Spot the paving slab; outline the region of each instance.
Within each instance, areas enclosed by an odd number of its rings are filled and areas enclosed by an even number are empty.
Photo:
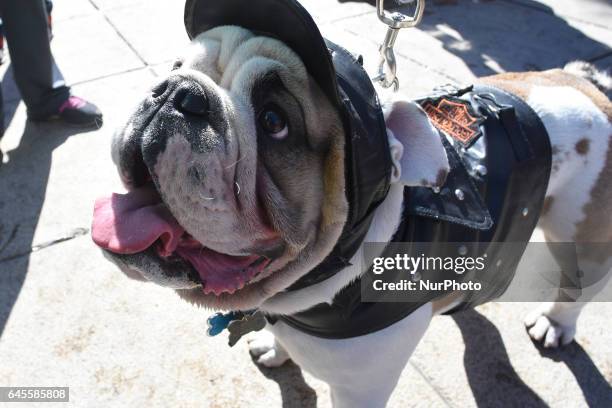
[[[96,9],[93,3],[87,0],[55,0],[53,3],[52,18],[54,23],[59,23],[65,20],[95,13]]]
[[[184,27],[182,2],[180,7],[173,2],[160,2],[154,6],[135,4],[131,6],[103,11],[112,23],[122,34],[125,39],[148,64],[156,64],[174,59],[179,54],[181,49],[187,45],[189,41]]]
[[[362,2],[351,2],[341,3],[335,0],[331,1],[327,0],[298,0],[310,14],[311,14],[318,24],[323,24],[346,18],[353,17],[359,15],[369,14],[375,17],[375,8],[370,4]]]
[[[101,10],[107,10],[128,7],[136,5],[144,6],[143,11],[147,7],[152,9],[158,7],[164,3],[169,3],[165,0],[89,0],[94,6]],[[177,1],[176,4],[180,8],[185,3],[182,1]]]
[[[68,84],[82,82],[138,68],[144,66],[142,62],[123,39],[118,36],[115,31],[102,14],[96,13],[86,16],[73,18],[57,24],[54,30],[54,37],[52,43],[52,51],[55,59]]]

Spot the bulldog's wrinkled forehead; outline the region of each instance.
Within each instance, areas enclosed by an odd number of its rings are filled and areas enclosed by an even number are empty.
[[[222,26],[203,33],[194,38],[184,56],[182,63],[183,67],[197,70],[207,75],[223,88],[228,89],[236,88],[235,82],[240,82],[242,88],[245,80],[252,80],[261,75],[274,71],[282,77],[290,74],[293,81],[297,81],[299,86],[306,86],[308,79],[308,75],[304,65],[295,52],[282,42],[268,37],[258,36],[243,28],[231,26]]]
[[[272,75],[280,79],[285,90],[299,103],[300,113],[304,118],[307,129],[307,136],[315,146],[329,139],[327,135],[329,125],[340,126],[337,113],[314,79],[310,76],[298,54],[281,41],[254,33],[239,26],[220,26],[200,34],[194,38],[182,57],[181,69],[202,74],[217,85],[216,91],[229,101],[228,106],[236,106],[241,105],[253,110],[253,91]],[[245,114],[241,119],[246,120],[249,116]]]

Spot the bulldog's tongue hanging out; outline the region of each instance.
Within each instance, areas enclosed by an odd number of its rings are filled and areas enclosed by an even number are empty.
[[[172,254],[179,245],[184,230],[170,213],[153,187],[141,187],[124,194],[118,194],[114,193],[108,197],[99,198],[95,203],[92,230],[92,237],[95,243],[104,249],[120,254],[133,254],[146,250],[158,241],[157,249],[159,254],[166,257]]]
[[[113,253],[127,255],[139,253],[152,247],[162,259],[177,256],[189,262],[198,273],[203,285],[204,292],[218,295],[222,293],[234,293],[265,268],[270,261],[258,255],[242,256],[232,256],[218,253],[202,246],[199,242],[189,236],[172,215],[152,185],[132,190],[126,194],[116,194],[98,199],[95,204],[92,231],[92,238],[98,246]]]

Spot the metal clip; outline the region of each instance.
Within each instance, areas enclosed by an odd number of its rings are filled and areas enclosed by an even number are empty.
[[[473,97],[474,100],[481,103],[487,107],[492,114],[498,115],[504,106],[498,103],[494,95],[490,93],[481,93],[479,94],[475,94]]]
[[[399,83],[397,76],[396,60],[394,50],[394,45],[400,29],[405,28],[414,27],[421,21],[425,4],[425,0],[416,0],[415,14],[410,17],[399,12],[394,12],[390,14],[385,13],[384,6],[385,0],[377,0],[377,13],[379,20],[388,26],[384,41],[379,49],[380,57],[380,62],[377,75],[372,80],[379,83],[385,88],[394,87],[394,91],[398,91]]]

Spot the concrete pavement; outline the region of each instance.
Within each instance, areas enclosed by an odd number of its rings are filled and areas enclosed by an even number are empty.
[[[71,405],[81,407],[167,406],[204,407],[330,407],[328,387],[291,363],[273,371],[255,366],[243,341],[230,350],[225,337],[207,338],[203,332],[208,312],[189,306],[168,290],[128,280],[104,259],[88,237],[93,201],[99,195],[121,188],[109,155],[109,142],[115,126],[160,74],[166,73],[178,49],[188,42],[182,23],[182,1],[144,0],[55,0],[53,52],[68,82],[74,84],[74,92],[97,103],[106,115],[103,129],[83,133],[54,124],[26,123],[25,110],[11,78],[10,60],[0,67],[8,128],[1,145],[6,161],[0,169],[0,386],[71,386]],[[389,407],[538,406],[612,406],[612,304],[597,303],[587,306],[579,322],[577,341],[561,351],[538,350],[525,334],[521,319],[533,304],[493,303],[454,317],[437,317],[404,372]],[[446,6],[430,0],[421,27],[401,32],[397,49],[402,93],[417,97],[439,84],[465,82],[477,76],[512,70],[547,69],[580,57],[608,69],[612,64],[612,7],[606,0],[527,0],[461,1]],[[303,0],[325,34],[355,52],[363,53],[369,72],[374,72],[377,45],[386,30],[377,20],[372,5],[331,0]]]

